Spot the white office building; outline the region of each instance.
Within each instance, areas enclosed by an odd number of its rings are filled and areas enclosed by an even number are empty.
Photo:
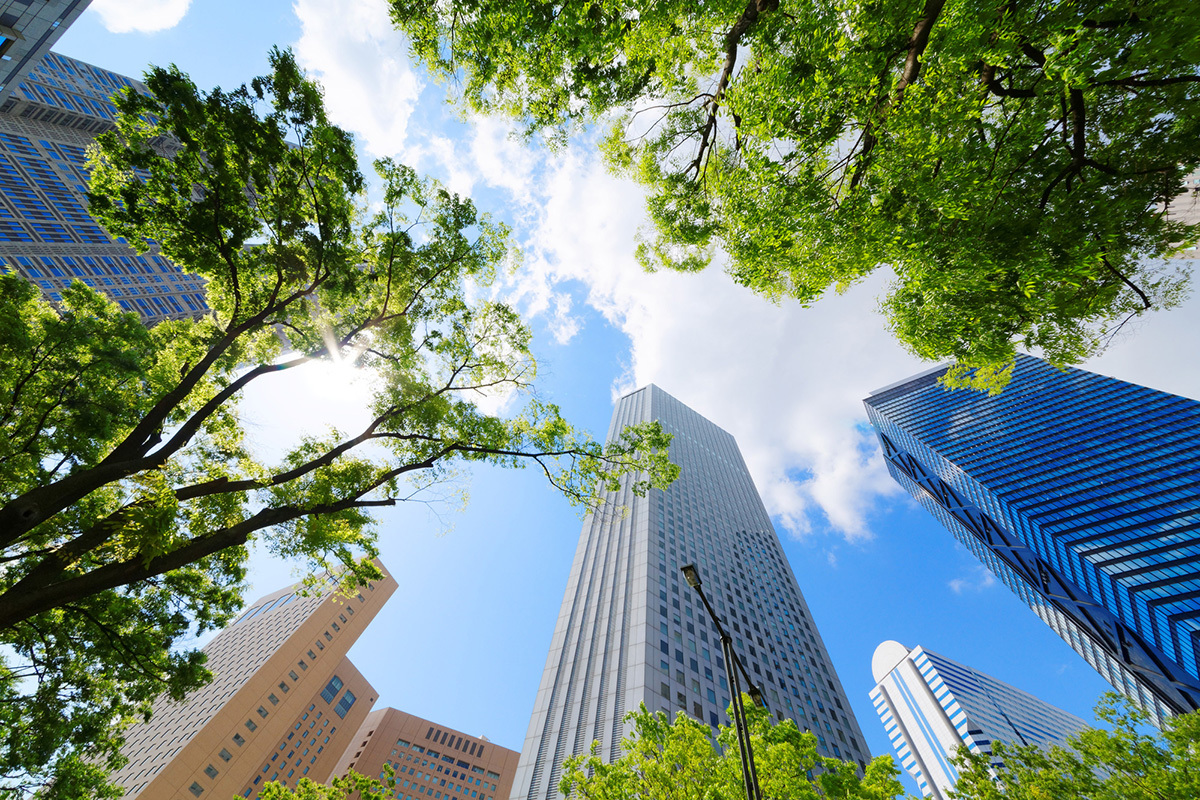
[[[959,776],[951,758],[961,746],[973,753],[991,755],[994,740],[1013,744],[1064,745],[1067,736],[1090,726],[1083,720],[1006,683],[918,646],[912,650],[895,641],[885,641],[876,648],[871,665],[876,685],[870,696],[904,769],[913,775],[925,797],[947,800]]]
[[[731,693],[720,641],[696,592],[683,580],[679,567],[696,563],[705,592],[733,639],[733,647],[776,717],[792,719],[818,737],[818,753],[863,764],[870,757],[855,717],[733,436],[652,384],[618,400],[608,434],[610,442],[628,425],[657,419],[674,437],[669,456],[682,470],[680,477],[667,491],[652,490],[644,498],[633,495],[629,476],[606,509],[585,519],[515,778],[512,800],[557,800],[562,763],[568,756],[587,752],[595,740],[605,761],[620,757],[625,715],[644,702],[651,711],[683,712],[711,726],[726,722]]]

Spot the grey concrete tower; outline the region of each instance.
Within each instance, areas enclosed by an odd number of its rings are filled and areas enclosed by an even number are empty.
[[[728,676],[717,635],[695,593],[681,579],[680,566],[696,562],[711,601],[734,638],[736,651],[764,693],[768,708],[780,718],[790,718],[819,737],[820,753],[863,763],[868,757],[862,734],[733,436],[652,384],[619,399],[607,435],[611,441],[627,425],[657,419],[674,437],[670,456],[683,472],[670,489],[636,498],[626,482],[601,512],[587,516],[583,527],[514,782],[512,800],[554,800],[564,758],[587,751],[596,740],[606,761],[620,756],[625,714],[644,702],[651,711],[684,712],[712,726],[728,722]]]

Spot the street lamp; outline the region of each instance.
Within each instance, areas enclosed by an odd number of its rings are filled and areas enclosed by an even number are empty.
[[[726,631],[701,588],[702,583],[695,564],[689,564],[680,568],[688,585],[697,591],[719,635],[726,664],[732,664],[736,669],[727,666],[726,671],[729,676],[733,703],[735,727],[737,733],[747,800],[762,800],[742,697],[739,671],[745,679],[748,693],[756,705],[765,707],[763,695],[753,682],[734,650],[731,636]]]

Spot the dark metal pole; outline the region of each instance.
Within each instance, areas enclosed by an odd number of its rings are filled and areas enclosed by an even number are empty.
[[[736,670],[727,670],[730,677],[730,686],[733,697],[733,713],[741,760],[745,790],[748,800],[761,800],[757,796],[757,782],[753,778],[751,763],[752,753],[741,695],[741,689]],[[723,653],[727,664],[731,663],[731,659],[735,656],[733,652],[731,638],[727,635],[721,635]]]
[[[747,800],[762,800],[743,701],[738,672],[745,678],[749,693],[759,706],[765,707],[765,700],[753,682],[734,650],[731,636],[726,632],[701,587],[698,572],[693,563],[681,568],[691,586],[696,590],[717,630],[720,638],[732,695],[735,727],[737,733]]]

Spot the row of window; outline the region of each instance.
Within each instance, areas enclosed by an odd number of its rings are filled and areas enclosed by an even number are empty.
[[[255,606],[243,613],[231,626],[286,607],[301,596],[293,592]],[[250,797],[254,786],[258,785],[290,741],[315,709],[314,703],[302,716],[276,752],[262,768],[262,774],[256,777],[251,786],[245,789],[244,797]],[[308,755],[309,749],[305,749],[301,757],[283,778],[284,782],[302,768],[302,776],[306,774],[329,739],[337,730],[333,727],[319,746],[315,736],[309,747],[319,747],[306,767],[301,765],[301,760]],[[335,675],[321,692],[321,698],[327,703],[331,703],[345,685],[339,676]],[[332,710],[340,718],[344,718],[356,701],[355,695],[347,689]],[[270,691],[265,700],[274,707],[281,701],[280,694],[285,695],[292,690],[287,679],[278,683],[279,694]],[[315,662],[320,651],[325,650],[325,645],[319,638],[306,653],[308,659]],[[347,614],[352,615],[356,612],[348,603],[338,617],[344,625],[348,623]],[[267,719],[271,713],[264,703],[255,710],[260,719]],[[235,733],[231,739],[237,747],[243,746],[247,739],[240,733]],[[248,732],[256,732],[258,725],[251,716],[244,724]],[[195,781],[190,789],[194,795],[199,796],[205,788]],[[310,668],[307,660],[299,659],[296,665],[302,673]],[[300,675],[293,669],[287,673],[293,684],[299,681]],[[211,778],[216,777],[216,769],[211,763],[204,772]],[[323,711],[318,713],[309,725],[310,730],[323,716]],[[327,629],[322,636],[327,641],[332,641],[332,635]],[[286,764],[267,780],[275,781]],[[331,628],[335,631],[342,630],[337,622],[331,621]],[[361,593],[357,597],[360,603],[366,601]],[[285,762],[294,755],[294,750],[284,758]],[[322,727],[330,722],[326,718]]]

